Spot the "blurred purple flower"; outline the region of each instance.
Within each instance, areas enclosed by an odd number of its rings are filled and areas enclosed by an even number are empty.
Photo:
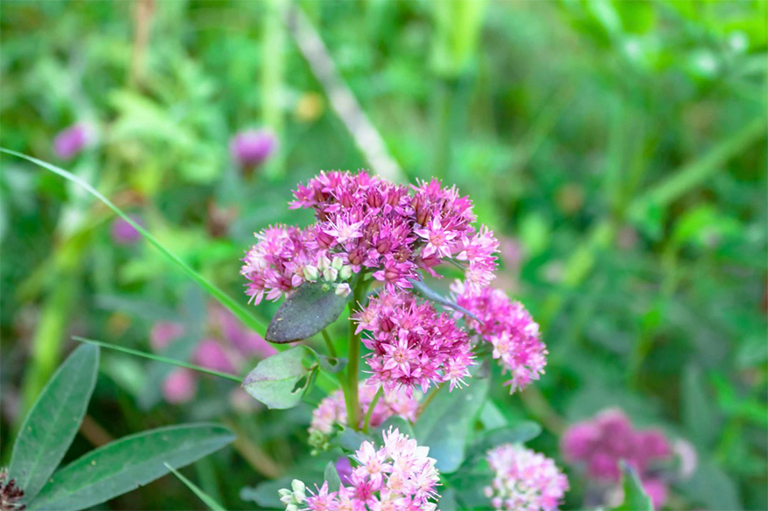
[[[183,335],[184,329],[183,325],[174,322],[162,321],[154,324],[150,332],[150,344],[154,351],[159,352],[163,351],[170,343]]]
[[[352,484],[352,475],[353,469],[349,458],[345,456],[340,456],[335,463],[335,467],[339,476],[342,485],[348,486]]]
[[[127,221],[121,217],[118,217],[113,220],[111,227],[111,236],[114,243],[121,245],[129,245],[135,243],[141,238],[141,234]],[[131,215],[131,219],[138,224],[143,226],[143,223],[138,216]]]
[[[83,122],[79,122],[58,133],[54,141],[54,151],[57,157],[66,160],[70,160],[86,147],[92,144],[95,138],[93,128],[88,124]]]
[[[277,148],[277,141],[272,131],[267,129],[261,129],[259,130],[248,130],[242,131],[235,135],[230,142],[230,150],[232,157],[241,167],[248,168],[257,166],[263,163]]]
[[[220,332],[225,341],[232,344],[244,357],[266,358],[277,353],[277,350],[259,334],[243,326],[239,320],[233,316],[233,314],[224,308],[218,305],[213,305],[209,312],[209,316],[216,326],[220,327]]]

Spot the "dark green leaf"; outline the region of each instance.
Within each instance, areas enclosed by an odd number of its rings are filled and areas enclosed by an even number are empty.
[[[683,421],[689,434],[689,438],[700,448],[708,448],[714,440],[719,430],[719,419],[714,401],[711,396],[708,396],[698,368],[689,364],[685,369],[681,386],[682,394],[682,409]]]
[[[348,301],[348,297],[338,296],[335,291],[335,285],[322,282],[311,283],[306,281],[280,306],[268,327],[265,338],[270,342],[279,343],[289,343],[299,341],[313,336],[335,321],[343,311]]]
[[[77,348],[59,368],[46,385],[23,423],[13,449],[9,470],[9,477],[16,479],[17,485],[25,491],[25,502],[31,502],[60,463],[78,430],[84,416],[96,382],[99,358],[99,347],[90,345],[84,345]]]
[[[436,466],[441,472],[449,473],[458,469],[464,460],[466,445],[470,429],[484,402],[489,386],[489,379],[473,379],[470,385],[466,388],[449,392],[447,386],[442,387],[437,395],[420,416],[414,427],[417,439],[420,445],[424,445],[430,447],[430,455],[437,460]]]
[[[280,503],[279,490],[285,488],[290,488],[292,478],[289,477],[271,481],[265,481],[260,483],[254,487],[245,487],[240,490],[240,499],[249,502],[255,502],[259,507],[259,509],[285,509],[285,504]]]
[[[40,510],[53,511],[84,509],[106,501],[150,482],[168,473],[165,463],[177,468],[193,462],[221,448],[234,440],[234,435],[226,428],[212,424],[191,424],[156,429],[120,439],[85,455],[64,468],[56,472],[29,507],[30,511]]]
[[[338,472],[333,461],[329,461],[325,468],[324,473],[324,479],[328,484],[328,488],[330,492],[336,492],[340,488],[341,482]]]
[[[204,492],[197,486],[170,465],[168,463],[164,463],[167,469],[169,470],[198,497],[202,501],[213,511],[227,511],[211,497]]]
[[[639,478],[635,470],[622,461],[621,464],[623,475],[623,483],[624,500],[622,504],[615,508],[615,511],[654,511],[652,501],[643,488]]]
[[[743,509],[738,488],[733,479],[727,474],[714,462],[708,459],[702,459],[691,479],[678,484],[681,491],[686,494],[691,502],[707,509]]]
[[[314,352],[305,346],[298,346],[260,361],[254,369],[243,379],[243,387],[248,394],[272,409],[286,409],[298,405],[309,385],[313,370],[307,367],[305,360],[309,357],[314,358]]]

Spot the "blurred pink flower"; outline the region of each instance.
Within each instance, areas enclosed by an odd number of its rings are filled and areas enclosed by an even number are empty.
[[[274,153],[277,148],[277,140],[273,132],[267,129],[261,129],[259,130],[247,130],[237,133],[230,142],[230,152],[234,160],[240,167],[247,168],[257,166],[261,164]]]
[[[197,387],[197,378],[193,371],[185,368],[177,368],[165,379],[162,389],[162,394],[166,401],[172,404],[181,404],[189,401],[194,397]]]
[[[127,221],[121,217],[116,217],[111,224],[111,238],[116,244],[125,245],[133,244],[134,243],[141,239],[141,234]],[[138,216],[131,215],[132,220],[140,225],[143,224]]]

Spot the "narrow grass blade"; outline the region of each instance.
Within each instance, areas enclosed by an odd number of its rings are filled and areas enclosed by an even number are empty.
[[[217,503],[215,500],[205,493],[197,486],[170,465],[168,463],[164,463],[165,467],[169,470],[197,496],[207,507],[213,511],[226,511],[224,507]]]
[[[228,309],[247,326],[263,336],[267,326],[250,314],[244,306],[227,295],[220,289],[189,266],[183,260],[163,246],[157,239],[131,218],[112,202],[81,178],[65,170],[43,161],[27,155],[0,147],[0,152],[19,157],[44,168],[80,186],[102,202],[130,224],[148,241],[220,303]]]
[[[231,374],[216,371],[192,364],[177,360],[116,345],[94,340],[73,336],[75,340],[98,346],[157,361],[186,368],[200,372],[216,376],[240,383],[243,381],[239,376]]]

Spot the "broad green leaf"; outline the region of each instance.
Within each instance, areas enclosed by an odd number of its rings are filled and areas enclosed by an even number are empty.
[[[165,467],[170,471],[188,487],[198,498],[205,503],[207,507],[213,511],[227,511],[211,497],[204,492],[196,485],[167,463],[164,463]]]
[[[259,509],[285,509],[285,504],[280,503],[279,490],[286,488],[290,488],[292,477],[287,477],[269,481],[264,481],[253,487],[246,487],[242,488],[239,495],[241,500],[249,502],[255,502],[259,507]]]
[[[700,461],[693,475],[689,480],[681,482],[677,486],[688,498],[692,504],[701,506],[706,509],[743,509],[738,487],[734,480],[713,461],[705,458]]]
[[[683,422],[692,441],[700,448],[707,449],[715,439],[719,430],[720,419],[715,402],[707,393],[699,368],[690,364],[684,370],[681,388],[682,394],[682,410]]]
[[[458,469],[464,460],[466,445],[470,429],[484,402],[489,386],[489,379],[473,379],[470,385],[466,388],[449,392],[447,386],[442,386],[433,400],[422,413],[415,425],[414,429],[419,444],[430,447],[430,455],[437,460],[437,468],[444,473],[450,473]]]
[[[614,508],[617,511],[654,511],[652,501],[643,488],[639,478],[635,470],[622,461],[621,464],[623,475],[623,484],[624,500],[622,504]]]
[[[336,441],[343,450],[350,451],[356,451],[364,441],[373,442],[373,438],[363,433],[345,427],[335,438]]]
[[[276,354],[261,361],[256,366],[245,378],[242,385],[248,394],[272,409],[286,409],[297,405],[300,401],[309,385],[312,374],[316,371],[316,365],[309,368],[305,365],[305,360],[309,357],[314,358],[314,352],[305,346],[298,346],[286,351]]]
[[[106,445],[83,456],[64,468],[56,472],[29,507],[30,511],[40,510],[56,511],[85,509],[147,484],[168,473],[165,463],[177,468],[193,462],[221,448],[234,440],[234,436],[227,428],[212,424],[190,424],[161,428],[129,436]]]
[[[324,473],[324,479],[328,484],[328,488],[330,492],[337,492],[341,484],[341,480],[335,465],[334,461],[329,461],[325,468]]]
[[[390,417],[377,427],[373,435],[376,438],[381,438],[383,433],[387,431],[391,428],[398,429],[401,434],[407,435],[411,438],[416,438],[413,428],[409,421],[397,415]]]
[[[313,336],[335,321],[344,310],[349,298],[337,295],[335,291],[335,285],[322,282],[305,282],[281,304],[270,323],[265,336],[266,340],[279,344],[299,341]]]
[[[102,202],[131,225],[148,241],[188,276],[201,286],[204,290],[236,316],[241,322],[260,334],[264,334],[265,328],[263,324],[252,315],[248,311],[241,303],[231,298],[220,289],[193,269],[180,258],[165,247],[152,235],[125,213],[111,201],[99,192],[88,183],[79,177],[63,169],[38,159],[0,147],[0,152],[12,155],[26,160],[44,168],[80,186]]]
[[[472,444],[467,453],[466,463],[472,463],[483,457],[488,450],[496,446],[509,443],[513,444],[524,443],[535,438],[540,434],[542,429],[540,425],[531,421],[525,421],[512,426],[507,426],[485,431]]]
[[[9,470],[9,477],[16,479],[17,485],[25,491],[25,502],[32,501],[61,461],[75,436],[79,428],[94,389],[98,370],[99,350],[97,346],[85,345],[77,348],[58,369],[41,393],[24,422],[14,445]]]

